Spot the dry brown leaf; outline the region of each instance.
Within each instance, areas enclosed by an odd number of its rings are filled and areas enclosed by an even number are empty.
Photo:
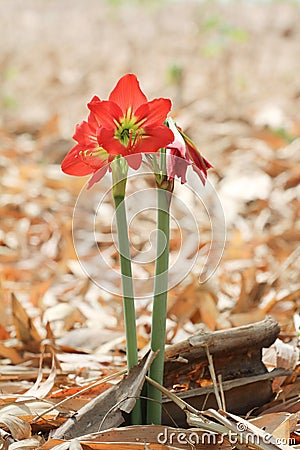
[[[249,298],[247,294],[246,278],[244,273],[242,272],[240,273],[241,279],[241,288],[239,296],[235,306],[232,312],[235,313],[240,313],[247,312],[249,309]]]
[[[135,449],[135,446],[144,445],[161,445],[161,448],[176,448],[185,449],[190,446],[195,450],[202,450],[205,446],[205,432],[198,430],[195,436],[195,429],[178,428],[161,425],[147,425],[143,426],[137,425],[135,426],[130,426],[110,429],[105,431],[91,434],[79,437],[80,442],[88,444],[92,446],[96,444],[96,447],[102,443],[109,444],[119,444],[121,449],[123,445],[129,444]],[[214,445],[211,441],[208,447],[212,450],[220,449],[219,444]],[[224,441],[222,448],[230,448]],[[203,439],[204,443],[201,443],[201,438],[204,433]],[[199,443],[196,441],[198,437]]]
[[[9,339],[10,338],[10,334],[2,324],[0,324],[0,341]]]
[[[266,315],[265,312],[257,308],[253,310],[248,312],[237,314],[231,314],[228,319],[231,324],[231,326],[236,327],[253,323],[258,322],[265,319]]]
[[[60,119],[58,114],[54,114],[46,123],[44,123],[40,130],[38,132],[37,137],[36,135],[37,140],[42,140],[49,139],[49,137],[58,135],[59,131],[59,119]]]
[[[294,345],[288,344],[279,339],[277,339],[273,345],[264,351],[263,358],[265,364],[274,368],[277,367],[282,367],[288,369],[294,369],[299,360],[299,349]]]
[[[69,410],[59,406],[48,412],[49,408],[49,402],[37,401],[22,401],[24,402],[13,403],[0,407],[0,412],[1,416],[17,417],[28,423],[39,427],[39,430],[47,430],[55,428],[61,425],[65,422],[66,418],[70,412]]]
[[[76,422],[72,419],[70,419],[52,435],[55,439],[64,437],[71,438],[76,438],[88,429],[93,432],[102,428],[107,429],[118,426],[125,421],[123,413],[129,414],[132,410],[136,402],[136,398],[139,396],[145,381],[145,376],[155,356],[154,352],[150,351],[139,363],[138,365],[131,368],[125,378],[124,378],[115,385],[98,396],[85,405],[81,410],[77,412]]]
[[[0,413],[0,424],[4,425],[9,430],[11,434],[14,439],[19,440],[26,439],[31,437],[31,427],[29,423],[15,415],[13,415],[3,411],[3,408]]]
[[[267,414],[260,417],[256,418],[250,420],[251,423],[263,429],[269,433],[271,433],[274,437],[282,440],[282,442],[288,442],[291,432],[295,431],[297,424],[297,414],[291,414],[283,412],[279,413]]]
[[[283,412],[288,413],[292,413],[290,414],[296,413],[298,414],[300,410],[300,400],[299,395],[297,392],[297,396],[285,401],[275,401],[260,408],[259,412],[261,415],[275,413]]]
[[[143,444],[135,443],[119,443],[121,442],[116,443],[112,442],[106,443],[88,442],[82,441],[81,446],[82,450],[182,450],[182,447],[178,447],[173,445],[166,445],[150,443]],[[71,442],[61,441],[52,439],[41,447],[41,450],[73,450],[73,447],[70,446]],[[75,450],[79,447],[75,448]]]
[[[296,366],[299,360],[299,349],[294,345],[286,343],[279,339],[275,339],[277,340],[268,348],[263,350],[263,361],[266,366],[270,370],[274,368],[281,367],[287,369],[293,370]],[[273,383],[273,388],[276,393],[285,380],[286,377],[281,377],[275,379]]]
[[[14,324],[16,335],[19,340],[26,345],[31,347],[36,350],[40,348],[39,347],[41,342],[41,338],[35,326],[34,325],[33,321],[28,315],[26,311],[21,304],[17,299],[13,293],[12,295],[12,311]]]
[[[21,380],[35,380],[38,374],[38,370],[37,369],[33,367],[27,368],[20,364],[18,365],[13,365],[3,364],[1,367],[0,380],[3,381],[13,381],[15,380],[19,382]]]
[[[31,287],[30,297],[30,301],[34,306],[38,307],[41,305],[41,301],[46,292],[52,284],[54,277],[49,278],[49,279],[42,281]]]
[[[168,309],[168,315],[171,319],[174,315],[179,323],[184,323],[190,319],[193,323],[198,323],[202,321],[209,329],[214,330],[216,327],[217,320],[219,313],[216,303],[217,303],[217,299],[213,291],[206,290],[200,286],[198,280],[194,276],[192,283],[186,286],[184,290],[178,294],[178,296],[173,298],[173,303]]]
[[[235,230],[233,235],[229,243],[228,244],[225,249],[224,258],[226,260],[231,260],[248,259],[252,260],[253,258],[253,249],[251,244],[249,243],[246,244],[242,236],[242,234],[239,230]]]
[[[3,328],[6,326],[11,324],[11,314],[10,310],[11,296],[9,291],[3,287],[3,281],[5,277],[4,274],[4,266],[1,271],[0,278],[0,300],[1,298],[0,305],[0,321],[1,325]],[[2,339],[6,339],[5,336],[5,332],[2,338]],[[0,214],[2,215],[1,212],[0,210]]]
[[[34,450],[39,449],[44,440],[43,438],[38,436],[39,437],[33,437],[35,438],[21,440],[10,445],[8,450]]]
[[[258,130],[256,130],[253,135],[255,138],[264,141],[271,148],[275,150],[276,150],[285,146],[287,142],[284,138],[275,133],[270,129],[266,128]]]
[[[25,398],[28,400],[32,397],[34,399],[41,399],[46,397],[51,391],[54,385],[57,372],[56,365],[56,359],[54,353],[52,355],[52,363],[50,372],[47,379],[43,382],[43,364],[44,356],[45,355],[41,354],[40,361],[40,365],[38,375],[35,384],[27,391],[22,394],[17,400],[18,401]]]
[[[217,307],[216,300],[215,296],[210,292],[202,290],[199,293],[197,304],[198,308],[192,316],[191,314],[190,320],[194,323],[198,323],[202,322],[211,330],[215,330],[217,327],[217,323],[219,315],[219,311]]]
[[[23,362],[23,358],[22,357],[16,348],[3,344],[5,343],[0,343],[0,354],[3,358],[7,358],[11,360],[12,364],[19,364]]]
[[[61,328],[67,331],[73,328],[75,322],[80,324],[84,323],[84,317],[82,313],[74,306],[70,304],[66,303],[59,303],[54,306],[46,310],[44,314],[43,320],[50,323],[55,322],[61,322],[62,324]]]
[[[293,170],[288,178],[284,184],[284,189],[290,189],[295,187],[299,185],[300,183],[300,172],[299,168],[297,168]]]
[[[53,446],[55,447],[51,447],[55,450],[83,450],[83,448],[80,443],[79,440],[75,439]]]

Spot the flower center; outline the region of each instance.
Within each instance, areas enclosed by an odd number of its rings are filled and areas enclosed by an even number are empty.
[[[130,134],[131,130],[132,129],[126,128],[124,128],[120,133],[120,139],[126,146],[130,138],[131,132]]]
[[[136,143],[144,134],[144,130],[142,127],[142,125],[146,119],[144,119],[138,122],[136,117],[131,115],[131,108],[129,108],[125,116],[121,118],[119,122],[115,121],[116,127],[115,134],[115,138],[125,147],[131,149]]]

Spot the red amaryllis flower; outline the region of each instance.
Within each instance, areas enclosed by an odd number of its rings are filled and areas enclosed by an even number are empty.
[[[106,149],[109,154],[126,156],[135,153],[151,153],[156,151],[173,141],[174,137],[172,131],[163,124],[171,107],[171,100],[162,98],[156,99],[149,102],[147,98],[140,88],[139,83],[135,75],[131,74],[127,74],[121,78],[111,93],[108,101],[103,101],[94,99],[89,103],[88,107],[94,114],[101,127],[98,128],[97,133],[98,143]]]
[[[167,145],[167,151],[169,156],[167,159],[167,174],[169,179],[174,179],[176,175],[180,179],[182,184],[186,182],[186,172],[189,165],[192,165],[193,169],[198,175],[203,184],[205,184],[207,176],[207,170],[213,166],[202,156],[193,142],[174,122],[170,117],[167,120],[168,125],[173,132],[175,138],[173,142]]]
[[[175,139],[172,130],[164,124],[172,102],[168,99],[160,98],[149,101],[141,90],[136,75],[128,74],[121,78],[111,93],[108,101],[101,101],[98,97],[94,97],[88,105],[91,112],[87,121],[78,125],[74,137],[78,143],[69,153],[62,163],[62,170],[66,173],[73,175],[85,175],[96,172],[90,182],[90,186],[103,177],[105,171],[104,166],[118,156],[135,156],[128,159],[128,164],[136,170],[140,165],[142,160],[142,153],[150,153],[157,152],[160,148],[165,147]]]
[[[88,116],[88,121],[84,121],[80,124],[76,126],[76,130],[73,137],[78,143],[69,152],[64,159],[61,165],[63,172],[72,175],[84,176],[92,173],[107,165],[108,158],[108,154],[98,143],[96,133],[99,126],[92,111]]]

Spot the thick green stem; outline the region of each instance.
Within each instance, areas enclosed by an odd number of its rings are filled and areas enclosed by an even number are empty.
[[[127,349],[127,355],[128,369],[129,369],[138,363],[137,339],[136,334],[136,325],[135,318],[134,297],[131,265],[127,227],[126,211],[125,206],[124,197],[120,196],[116,196],[114,199],[116,214],[116,219],[118,235],[118,240],[120,256],[120,265],[122,277],[122,286],[124,305],[124,311],[125,325]]]
[[[124,316],[126,339],[127,362],[128,370],[138,363],[138,352],[136,330],[136,324],[132,275],[131,263],[129,245],[128,231],[125,204],[123,195],[114,195],[114,199],[118,237],[120,260],[120,264],[122,280],[123,301],[124,309]],[[141,424],[141,407],[138,399],[135,407],[132,412],[131,417],[133,424]]]
[[[153,309],[152,316],[151,349],[154,351],[160,350],[150,368],[149,377],[162,385],[163,383],[164,361],[164,356],[166,333],[166,322],[167,302],[168,280],[169,250],[170,221],[169,214],[169,209],[171,193],[168,190],[157,188],[158,202],[158,216],[157,255],[155,279]],[[161,406],[162,397],[162,393],[153,386],[148,383],[148,396],[150,399],[147,406],[147,424],[160,424],[161,420],[162,404]]]

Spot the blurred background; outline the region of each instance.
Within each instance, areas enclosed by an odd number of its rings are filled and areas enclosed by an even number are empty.
[[[119,301],[107,304],[108,294],[97,290],[79,270],[71,233],[73,208],[80,189],[86,181],[62,175],[59,164],[74,143],[72,139],[75,125],[87,117],[87,102],[96,94],[104,100],[123,73],[135,72],[147,97],[171,97],[173,104],[172,116],[193,139],[214,167],[209,176],[221,199],[227,223],[227,246],[218,271],[206,285],[199,287],[197,269],[186,282],[170,293],[169,325],[174,339],[178,321],[188,333],[202,326],[212,330],[259,320],[270,312],[288,329],[293,330],[298,311],[299,269],[297,248],[300,240],[299,216],[300,82],[300,4],[294,1],[254,1],[88,0],[0,0],[0,53],[1,75],[0,94],[1,116],[0,121],[1,227],[0,236],[1,280],[7,299],[3,304],[2,325],[10,324],[8,293],[12,290],[17,293],[37,322],[50,322],[57,337],[77,327],[107,324],[107,314],[111,314],[110,325],[118,330],[121,306]],[[148,309],[141,316],[141,334],[147,335]],[[175,236],[171,244],[177,249]]]
[[[168,96],[172,98],[175,111],[180,117],[183,126],[192,128],[193,135],[199,144],[207,144],[207,139],[217,141],[223,129],[219,124],[230,119],[252,124],[267,125],[274,129],[291,127],[299,118],[300,83],[299,78],[300,60],[299,56],[300,34],[299,28],[300,8],[297,1],[221,1],[91,0],[87,3],[81,1],[29,0],[1,0],[0,4],[1,12],[1,87],[0,96],[3,126],[16,128],[16,123],[39,127],[56,114],[61,137],[69,139],[75,124],[87,115],[86,103],[95,93],[105,99],[121,74],[129,72],[136,73],[149,97]],[[210,145],[206,152],[212,153]]]

